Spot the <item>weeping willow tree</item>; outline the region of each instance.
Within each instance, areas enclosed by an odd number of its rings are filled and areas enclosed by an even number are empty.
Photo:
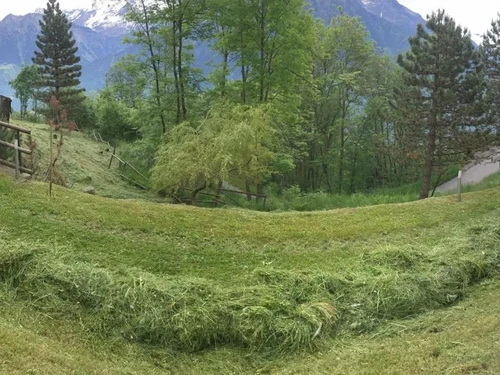
[[[184,188],[192,189],[192,204],[196,203],[196,197],[198,193],[211,186],[218,186],[231,177],[259,184],[269,177],[272,171],[271,167],[274,157],[272,144],[274,131],[272,127],[269,107],[265,105],[254,107],[239,105],[218,104],[211,109],[206,118],[197,124],[186,122],[182,123],[167,134],[156,156],[155,163],[152,174],[154,188],[159,191],[168,191],[175,192]]]

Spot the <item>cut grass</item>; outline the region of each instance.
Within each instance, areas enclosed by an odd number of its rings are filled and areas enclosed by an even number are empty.
[[[453,304],[464,296],[469,286],[498,272],[500,242],[498,225],[500,192],[494,190],[465,195],[462,205],[445,198],[403,205],[391,205],[308,214],[302,213],[267,214],[237,210],[211,210],[155,204],[143,201],[116,201],[57,189],[55,201],[48,198],[43,183],[16,183],[9,179],[0,179],[2,244],[0,277],[21,300],[46,313],[80,322],[84,329],[103,339],[122,337],[130,341],[189,352],[224,346],[237,347],[260,353],[280,353],[316,349],[336,333],[368,333],[389,320],[399,319]]]
[[[112,152],[105,144],[94,141],[88,135],[77,132],[69,133],[64,131],[63,145],[60,159],[56,165],[58,172],[65,178],[67,186],[79,192],[91,186],[95,188],[98,195],[116,198],[154,198],[154,196],[136,188],[120,178],[116,159],[111,170],[108,169],[110,159]],[[34,158],[36,166],[35,178],[43,180],[49,164],[49,129],[47,125],[16,120],[12,123],[31,129],[33,138],[37,146]]]
[[[384,325],[371,334],[354,337],[345,337],[326,343],[323,349],[313,354],[307,353],[276,358],[249,356],[246,352],[235,349],[221,348],[201,353],[187,354],[114,340],[97,340],[80,328],[79,322],[69,322],[35,311],[27,304],[0,290],[0,299],[4,304],[0,310],[0,373],[8,375],[43,374],[183,374],[187,375],[210,374],[344,374],[348,375],[371,374],[406,374],[410,375],[423,374],[437,375],[446,374],[484,374],[497,375],[500,367],[500,309],[497,302],[500,298],[500,279],[485,282],[471,293],[469,298],[450,308],[426,313],[415,319],[397,320]]]

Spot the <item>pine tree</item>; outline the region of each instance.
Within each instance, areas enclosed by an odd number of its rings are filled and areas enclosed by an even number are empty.
[[[44,11],[43,18],[40,22],[41,29],[36,42],[39,51],[35,51],[35,57],[31,60],[39,67],[41,75],[41,79],[37,86],[44,89],[40,92],[40,100],[48,104],[53,96],[57,99],[62,109],[67,109],[79,104],[84,100],[83,89],[79,88],[81,72],[80,58],[76,54],[79,49],[75,46],[75,42],[71,29],[71,24],[65,15],[61,10],[59,4],[56,0],[48,0],[47,7]]]
[[[487,96],[486,100],[488,111],[488,119],[490,123],[498,128],[500,123],[500,14],[499,17],[491,23],[491,27],[483,37],[483,42],[481,48],[482,57],[485,68],[485,73],[488,77],[487,82]],[[499,135],[497,128],[497,135]]]
[[[476,146],[471,142],[479,132],[475,121],[482,93],[479,55],[475,49],[468,31],[457,25],[453,19],[440,10],[428,17],[426,28],[419,24],[415,37],[410,38],[411,51],[398,57],[398,64],[405,70],[404,79],[408,95],[399,99],[407,102],[400,106],[409,112],[403,117],[413,120],[406,125],[414,128],[419,143],[425,146],[425,157],[423,182],[420,193],[420,199],[426,199],[429,195],[432,174],[435,168],[446,162],[458,161],[466,156],[467,151]]]

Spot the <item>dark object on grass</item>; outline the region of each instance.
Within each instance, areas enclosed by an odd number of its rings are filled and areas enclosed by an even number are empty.
[[[4,96],[0,94],[0,121],[3,121],[9,123],[10,119],[10,114],[12,113],[12,109],[11,105],[12,103],[12,99]]]

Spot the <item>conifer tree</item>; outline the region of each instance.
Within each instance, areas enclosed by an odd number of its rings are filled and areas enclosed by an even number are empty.
[[[475,49],[468,31],[457,25],[453,19],[440,10],[428,17],[426,28],[419,24],[415,37],[410,38],[411,51],[398,57],[398,63],[404,70],[404,80],[408,95],[399,99],[407,102],[400,107],[409,112],[403,117],[413,120],[406,125],[412,127],[415,135],[420,138],[417,142],[425,147],[425,155],[423,181],[420,193],[420,200],[429,197],[432,174],[435,168],[443,163],[457,161],[477,145],[473,143],[479,130],[476,121],[483,91],[480,70],[481,66],[478,53]]]
[[[77,105],[84,100],[83,89],[79,88],[81,72],[80,58],[76,54],[79,49],[75,46],[75,42],[71,29],[71,25],[66,16],[61,10],[59,4],[56,0],[49,0],[47,6],[44,10],[43,18],[40,22],[41,29],[36,42],[39,51],[35,51],[35,57],[31,60],[40,68],[41,78],[38,86],[43,89],[40,94],[40,100],[48,104],[53,96],[60,103],[61,109],[66,109]]]
[[[483,37],[483,42],[481,48],[482,57],[485,68],[485,75],[488,77],[487,82],[487,93],[486,104],[489,123],[497,127],[497,135],[499,135],[498,128],[500,125],[500,15],[498,15],[497,19],[491,22],[491,27]]]

